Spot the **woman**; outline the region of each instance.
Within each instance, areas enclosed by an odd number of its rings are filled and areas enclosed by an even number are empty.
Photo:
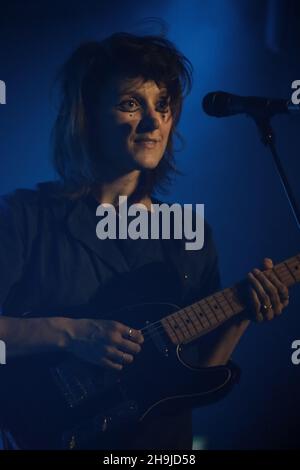
[[[165,186],[174,170],[173,142],[184,96],[191,86],[191,65],[172,43],[162,37],[121,34],[115,34],[103,41],[85,44],[78,48],[64,66],[60,76],[62,88],[61,104],[54,129],[54,165],[60,178],[59,183],[41,184],[36,191],[20,190],[2,199],[0,222],[0,250],[1,268],[0,299],[3,315],[0,319],[0,338],[6,342],[8,358],[40,354],[44,352],[67,351],[84,360],[110,370],[120,371],[133,362],[143,347],[144,338],[141,331],[122,321],[92,319],[88,309],[96,305],[98,313],[117,307],[121,296],[121,304],[160,300],[170,300],[186,305],[217,290],[219,286],[217,258],[209,226],[205,224],[205,241],[203,249],[193,254],[177,250],[169,258],[161,240],[98,240],[95,233],[96,223],[95,211],[98,204],[108,203],[118,207],[119,196],[127,196],[129,203],[143,203],[150,212],[154,190]],[[179,412],[153,419],[128,438],[128,433],[110,444],[112,448],[157,448],[189,449],[192,444],[191,412]],[[247,304],[259,320],[265,318],[271,321],[288,303],[288,289],[272,274],[272,260],[265,259],[264,267],[268,272],[254,271],[248,275],[251,296]],[[226,365],[238,341],[250,323],[250,316],[232,322],[197,345],[197,358],[191,348],[191,359],[204,366]],[[35,318],[22,317],[25,312],[35,312]],[[147,271],[148,266],[159,266],[158,271]]]

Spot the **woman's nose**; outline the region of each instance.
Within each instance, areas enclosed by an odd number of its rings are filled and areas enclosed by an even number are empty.
[[[149,132],[155,130],[159,128],[159,121],[155,114],[155,111],[148,111],[144,112],[142,117],[139,123],[137,131],[144,132]]]

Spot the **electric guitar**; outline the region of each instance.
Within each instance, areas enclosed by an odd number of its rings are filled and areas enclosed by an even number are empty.
[[[1,421],[12,434],[21,449],[66,449],[107,448],[112,437],[133,428],[157,413],[171,413],[175,410],[200,406],[219,399],[230,389],[235,381],[235,368],[229,364],[225,366],[201,368],[193,367],[186,361],[184,355],[187,345],[199,341],[202,337],[244,311],[245,305],[240,294],[240,284],[230,287],[182,308],[166,303],[157,303],[128,306],[108,314],[107,318],[124,322],[142,331],[145,340],[142,349],[132,364],[126,365],[121,372],[109,371],[83,361],[68,353],[46,353],[9,360],[5,366],[0,366],[0,405]],[[288,288],[300,281],[300,254],[274,266],[273,271]]]

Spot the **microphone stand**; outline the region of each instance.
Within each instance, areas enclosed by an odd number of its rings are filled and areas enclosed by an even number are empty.
[[[250,116],[254,118],[263,144],[269,148],[273,157],[278,174],[294,216],[299,229],[300,229],[300,210],[293,192],[286,175],[278,154],[275,144],[275,137],[273,129],[270,120],[272,116],[268,115],[269,114],[263,115],[254,113]]]

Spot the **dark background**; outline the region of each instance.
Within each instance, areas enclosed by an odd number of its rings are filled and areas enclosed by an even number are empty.
[[[49,136],[57,107],[53,85],[56,70],[80,42],[92,39],[101,39],[112,32],[124,30],[136,33],[159,33],[162,26],[154,20],[144,19],[159,17],[168,29],[168,36],[191,60],[195,69],[193,91],[186,101],[179,130],[185,139],[185,146],[177,155],[178,166],[186,175],[177,179],[167,199],[188,203],[204,203],[206,216],[213,228],[219,251],[223,285],[227,286],[244,276],[253,266],[260,266],[263,257],[268,256],[278,262],[299,252],[300,232],[295,223],[269,153],[261,144],[254,123],[242,115],[218,120],[206,116],[201,108],[202,97],[209,91],[221,89],[238,94],[290,98],[292,81],[300,78],[300,5],[299,1],[269,0],[140,0],[70,1],[54,1],[0,2],[0,79],[7,83],[7,105],[0,105],[0,193],[4,194],[18,187],[33,187],[36,182],[54,178],[50,160]],[[292,292],[290,307],[282,317],[269,324],[252,325],[233,356],[243,370],[241,382],[227,399],[218,404],[194,412],[195,446],[212,449],[279,448],[300,448],[298,425],[300,418],[300,368],[291,364],[291,342],[300,338],[300,287]],[[289,179],[300,205],[300,158],[299,150],[300,118],[279,116],[274,119],[278,148]]]

